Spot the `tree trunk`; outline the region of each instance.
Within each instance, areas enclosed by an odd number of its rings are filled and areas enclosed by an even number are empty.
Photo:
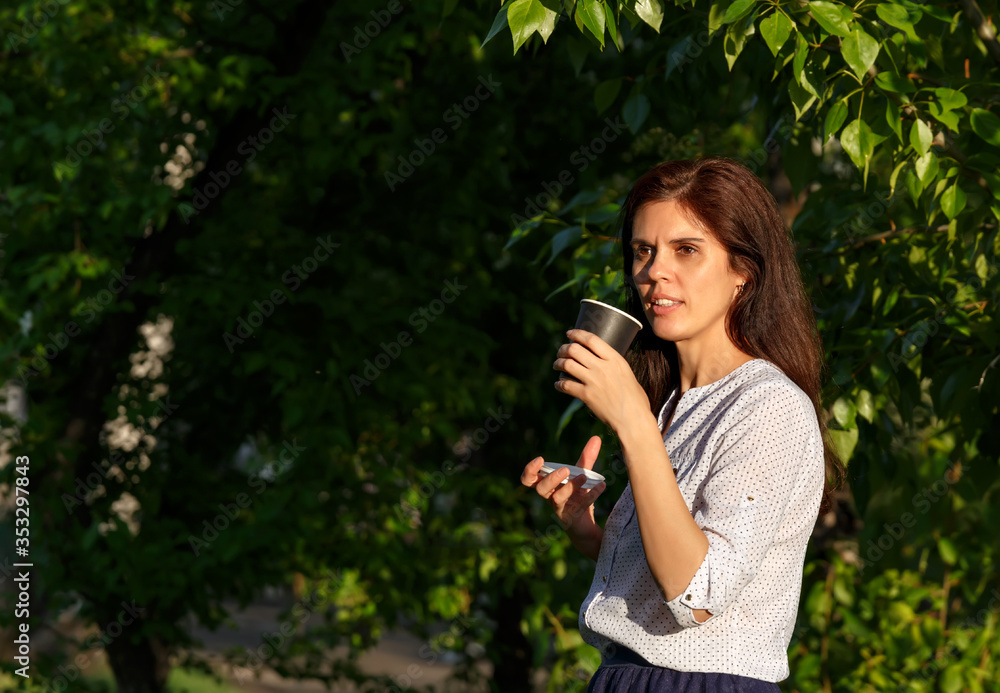
[[[530,644],[522,633],[520,624],[523,614],[524,606],[530,602],[531,596],[523,586],[518,585],[512,595],[501,595],[495,616],[497,621],[497,628],[494,640],[494,690],[504,693],[513,692],[528,693],[532,690],[531,679],[531,668],[532,660]]]
[[[166,682],[169,672],[168,652],[155,639],[147,637],[134,644],[129,637],[118,637],[110,641],[105,648],[117,683],[118,693],[164,693],[166,689]]]

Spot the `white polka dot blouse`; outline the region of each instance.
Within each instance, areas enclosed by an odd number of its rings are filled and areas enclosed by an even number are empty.
[[[605,653],[612,644],[624,645],[655,665],[688,672],[730,673],[775,683],[789,677],[787,653],[799,603],[806,546],[816,522],[825,480],[824,452],[815,410],[808,396],[778,368],[762,358],[746,362],[716,382],[687,390],[678,400],[664,443],[679,486],[694,519],[710,541],[707,555],[685,591],[668,602],[654,580],[645,557],[630,483],[608,518],[590,592],[581,606],[579,624],[584,640]],[[662,431],[679,393],[675,387],[657,417]],[[700,624],[693,617],[692,609],[707,609],[713,615]]]

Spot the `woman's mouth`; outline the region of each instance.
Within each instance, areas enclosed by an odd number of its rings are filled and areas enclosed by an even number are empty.
[[[684,303],[680,301],[662,298],[653,299],[649,304],[649,307],[653,314],[657,316],[663,316],[676,310]]]

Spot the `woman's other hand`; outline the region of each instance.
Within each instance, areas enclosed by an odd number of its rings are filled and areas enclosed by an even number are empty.
[[[537,457],[525,466],[521,479],[523,485],[535,489],[538,494],[547,500],[575,546],[584,554],[596,561],[599,553],[603,532],[595,520],[593,504],[606,488],[606,482],[599,482],[594,488],[587,490],[581,489],[587,479],[583,474],[561,486],[561,482],[569,477],[569,470],[561,468],[546,476],[540,476],[539,472],[544,463],[543,457]],[[576,465],[585,469],[592,470],[601,446],[601,437],[593,436],[585,446]]]

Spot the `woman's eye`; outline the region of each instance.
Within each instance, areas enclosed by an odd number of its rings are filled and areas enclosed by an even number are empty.
[[[678,249],[685,255],[694,255],[698,250],[691,246],[682,246]],[[692,251],[690,252],[684,252],[686,251]]]
[[[644,258],[648,257],[650,250],[648,247],[644,246],[637,247],[635,252],[636,256],[640,258]]]

